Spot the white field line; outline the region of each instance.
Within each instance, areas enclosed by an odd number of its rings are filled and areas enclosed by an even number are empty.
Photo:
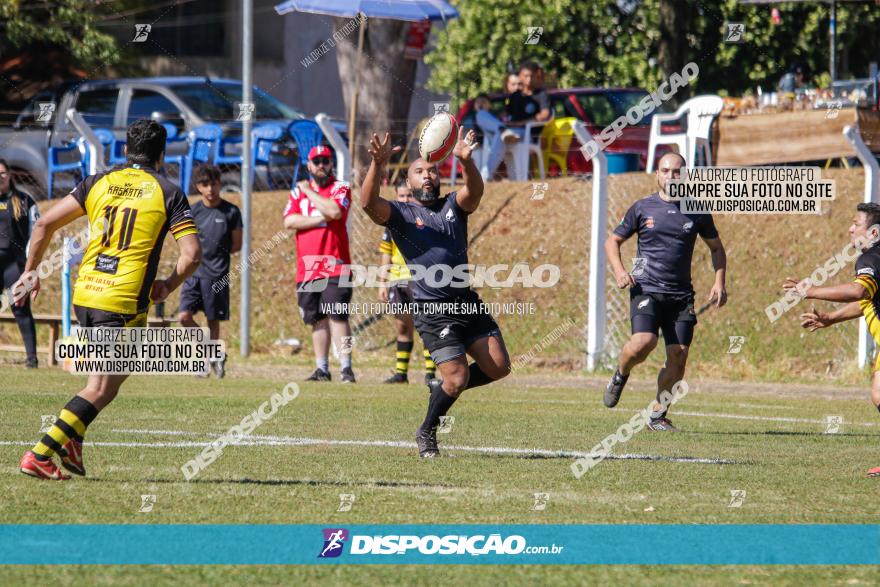
[[[808,419],[784,417],[757,416],[734,414],[694,412],[687,412],[675,410],[671,415],[676,416],[718,418],[796,423],[826,424],[825,420]],[[534,399],[508,399],[504,402],[511,403],[538,403],[584,405],[585,401],[579,400],[541,399],[536,398]],[[845,421],[844,424],[873,427],[880,426],[880,422],[849,422]],[[489,402],[494,400],[483,400],[473,399],[470,401],[484,401]],[[599,404],[601,400],[597,400],[589,402]],[[750,407],[759,407],[754,405]]]
[[[244,446],[279,445],[294,446],[317,445],[357,446],[403,448],[417,448],[416,443],[404,441],[377,441],[300,438],[276,436],[250,435],[236,445]],[[489,454],[518,455],[557,458],[578,458],[592,456],[592,453],[578,451],[500,447],[482,447],[451,445],[443,445],[444,449],[452,451],[472,452]],[[625,460],[641,460],[679,462],[705,464],[736,464],[735,461],[720,459],[637,454],[608,455],[608,459]],[[166,430],[113,429],[112,432],[131,434],[177,436],[200,436],[219,437],[221,434]],[[175,443],[91,443],[97,446],[197,446],[208,446],[211,442],[179,442]]]
[[[781,417],[757,416],[730,414],[710,413],[675,411],[672,415],[679,416],[717,418],[764,421],[796,423],[826,424],[826,420],[805,419],[801,418]],[[844,425],[848,425],[867,426],[871,427],[880,425],[880,423],[874,422],[850,422],[844,421]]]
[[[415,442],[393,441],[351,441],[301,438],[293,438],[284,440],[241,440],[228,446],[295,446],[318,445],[340,445],[403,448],[417,448]],[[522,449],[502,447],[475,447],[446,445],[444,450],[498,454],[522,455],[553,458],[576,458],[594,456],[589,453],[574,451],[557,451],[537,449]],[[721,459],[638,454],[607,455],[607,460],[636,460],[705,464],[738,464],[734,461]],[[197,448],[210,446],[210,442],[185,441],[173,442],[96,442],[86,441],[83,446],[106,447],[156,448]],[[0,441],[0,446],[32,446],[34,441]]]

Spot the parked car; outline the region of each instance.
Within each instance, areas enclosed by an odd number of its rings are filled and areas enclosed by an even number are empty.
[[[648,93],[645,89],[630,87],[619,88],[585,88],[551,89],[547,90],[551,112],[554,118],[574,117],[584,122],[590,133],[594,135],[598,134],[620,116],[625,116],[628,109],[638,104]],[[605,149],[607,153],[634,153],[639,155],[640,169],[646,168],[652,114],[643,118],[637,125],[627,125],[623,128],[621,136]],[[592,163],[586,160],[580,151],[580,143],[573,137],[567,160],[568,173],[586,173],[592,171]],[[460,109],[457,116],[460,124],[467,128],[475,128],[473,102],[471,98]],[[489,96],[491,103],[490,111],[497,117],[502,118],[505,112],[503,94],[493,94]],[[658,150],[658,155],[662,154],[662,150]]]
[[[48,148],[64,146],[80,135],[63,114],[70,108],[75,107],[91,127],[112,129],[117,137],[124,140],[126,125],[140,118],[148,118],[173,124],[181,134],[205,123],[217,123],[224,129],[224,137],[241,136],[241,122],[235,122],[238,112],[235,104],[242,100],[243,87],[240,81],[228,79],[211,79],[204,77],[154,77],[65,83],[55,90],[39,94],[23,109],[12,129],[0,129],[0,155],[9,161],[19,185],[37,199],[47,198]],[[253,91],[256,122],[277,122],[287,125],[291,120],[305,118],[304,114],[255,87]],[[296,155],[296,146],[292,139],[286,139],[273,146],[272,175],[289,183]],[[56,196],[68,193],[75,180],[68,174],[58,174],[53,191]],[[39,121],[38,103],[55,103],[55,114],[48,123]],[[185,153],[186,142],[170,144],[168,155]],[[258,179],[266,182],[265,170],[258,167]],[[238,183],[238,170],[230,173],[230,182]],[[228,153],[235,153],[233,143]]]

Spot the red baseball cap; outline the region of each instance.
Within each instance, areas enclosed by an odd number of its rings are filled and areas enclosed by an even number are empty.
[[[323,145],[318,145],[313,147],[309,152],[308,156],[308,160],[310,161],[317,157],[321,156],[332,157],[332,153],[330,149]]]

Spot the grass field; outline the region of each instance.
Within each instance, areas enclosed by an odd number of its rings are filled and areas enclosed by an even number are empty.
[[[227,447],[221,457],[191,483],[183,480],[181,465],[290,381],[301,382],[309,370],[304,360],[296,366],[267,362],[234,363],[224,381],[174,377],[134,377],[89,430],[85,455],[90,477],[65,483],[39,483],[16,472],[19,456],[37,439],[41,415],[55,414],[83,381],[57,370],[42,370],[38,379],[24,369],[4,368],[3,417],[0,421],[0,523],[318,523],[323,524],[408,523],[624,523],[878,523],[877,481],[863,477],[866,468],[880,464],[876,449],[880,423],[863,387],[751,384],[689,379],[691,392],[673,409],[673,421],[684,430],[679,434],[640,433],[614,453],[649,456],[659,460],[607,460],[578,480],[571,474],[572,451],[588,451],[651,400],[653,383],[647,368],[635,373],[618,408],[609,411],[600,403],[604,381],[575,374],[516,375],[500,383],[468,392],[450,413],[456,417],[452,432],[440,438],[445,458],[421,462],[409,444],[425,410],[426,392],[422,385],[388,386],[377,384],[384,370],[364,367],[358,385],[301,384],[301,394],[255,432],[248,445]],[[876,579],[876,570],[866,567],[829,568],[757,567],[640,568],[526,567],[455,568],[451,567],[292,568],[270,567],[94,567],[78,571],[29,567],[0,567],[0,584],[37,584],[51,572],[55,584],[167,584],[229,581],[263,584],[429,584],[441,577],[478,584],[644,584],[664,579],[679,584],[789,584],[806,581],[834,584],[870,584]],[[826,434],[825,418],[831,415],[844,417],[840,433]],[[341,493],[357,495],[351,511],[337,513]],[[153,512],[139,513],[143,493],[157,496]],[[532,510],[537,491],[550,495],[545,511]],[[747,491],[740,507],[731,507],[731,490]],[[692,457],[731,464],[679,462]]]

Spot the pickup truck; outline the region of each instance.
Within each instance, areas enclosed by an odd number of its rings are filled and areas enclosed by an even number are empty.
[[[179,135],[207,122],[219,124],[224,130],[224,137],[240,135],[241,123],[235,121],[237,114],[236,102],[242,101],[242,83],[236,80],[199,77],[153,77],[64,83],[54,90],[39,94],[22,110],[12,128],[0,128],[0,156],[9,162],[18,187],[38,200],[47,199],[48,148],[64,146],[80,135],[63,114],[70,108],[76,108],[91,127],[111,129],[117,137],[124,140],[126,126],[137,119],[148,118],[177,126]],[[304,114],[255,87],[253,93],[256,123],[274,121],[287,125],[291,120],[305,118]],[[289,185],[296,154],[296,144],[288,137],[273,146],[272,178]],[[57,173],[55,178],[54,197],[69,193],[79,177],[70,173]],[[239,173],[236,169],[224,173],[224,186],[235,189],[240,184]],[[187,147],[185,141],[169,144],[168,155],[184,153]],[[37,105],[54,103],[54,112],[46,119],[46,108]],[[257,179],[265,184],[266,178],[264,168],[258,168]]]

